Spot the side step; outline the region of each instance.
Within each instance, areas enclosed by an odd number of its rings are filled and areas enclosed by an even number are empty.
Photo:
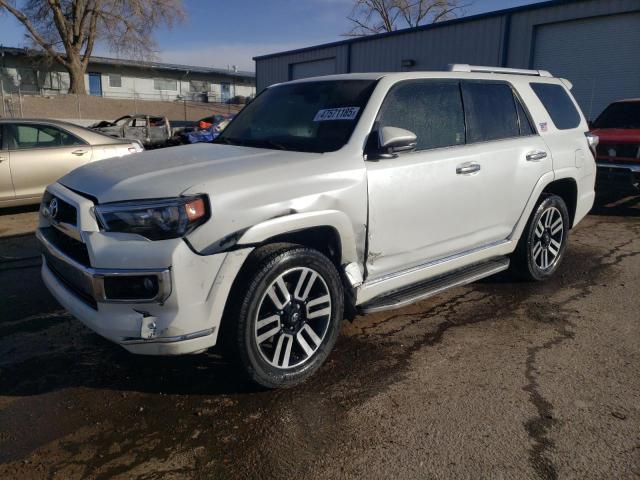
[[[509,257],[500,257],[495,259],[451,272],[422,282],[410,285],[403,289],[391,292],[373,299],[359,307],[360,313],[370,313],[399,308],[415,302],[438,294],[448,289],[471,283],[505,270],[509,267]]]

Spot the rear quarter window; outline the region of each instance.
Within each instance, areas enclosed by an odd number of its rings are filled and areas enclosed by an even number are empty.
[[[553,123],[557,129],[562,130],[572,129],[578,127],[581,121],[580,115],[569,95],[563,86],[557,84],[535,83],[530,83],[531,87],[547,111]]]

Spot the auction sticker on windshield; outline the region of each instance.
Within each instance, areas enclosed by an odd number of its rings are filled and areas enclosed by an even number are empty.
[[[318,111],[313,121],[316,122],[324,121],[343,120],[354,120],[356,117],[360,107],[340,107],[342,108],[323,109]]]

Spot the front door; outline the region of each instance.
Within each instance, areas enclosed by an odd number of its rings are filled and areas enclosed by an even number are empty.
[[[507,83],[472,83],[447,80],[412,80],[399,83],[391,89],[382,106],[375,127],[390,126],[404,128],[415,133],[418,139],[416,151],[400,155],[394,159],[367,162],[369,193],[369,223],[367,273],[371,279],[508,239],[539,177],[551,168],[551,158],[545,157],[533,162],[526,159],[533,152],[546,152],[546,146],[540,137],[534,134],[527,116]]]
[[[102,96],[102,87],[101,74],[97,73],[89,73],[89,92],[91,96]]]

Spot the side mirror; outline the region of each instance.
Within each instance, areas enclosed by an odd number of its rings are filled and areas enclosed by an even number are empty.
[[[372,133],[373,145],[368,149],[367,154],[368,158],[374,159],[384,159],[395,158],[398,153],[415,150],[417,143],[417,136],[412,132],[402,128],[386,126]]]

